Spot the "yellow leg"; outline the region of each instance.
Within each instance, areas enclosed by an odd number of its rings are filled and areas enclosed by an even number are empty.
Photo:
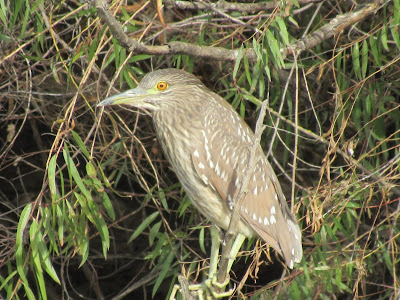
[[[234,261],[245,239],[245,236],[239,233],[236,237],[231,249],[230,254],[227,272],[229,274]]]
[[[211,243],[212,241],[211,247],[210,262],[208,278],[212,280],[217,273],[217,269],[219,260],[219,252],[221,241],[220,235],[218,229],[214,225],[210,228],[211,238]]]
[[[218,229],[213,225],[210,230],[212,243],[211,247],[210,262],[208,277],[203,283],[197,284],[189,285],[189,290],[196,295],[198,299],[202,299],[221,298],[228,297],[232,295],[235,289],[235,287],[225,292],[216,292],[214,287],[216,287],[223,291],[230,281],[229,275],[223,283],[218,283],[216,279],[219,260],[219,252],[221,241],[220,235]],[[228,275],[232,267],[234,261],[245,239],[245,236],[239,233],[236,237],[229,254],[228,271]],[[176,293],[180,290],[180,286],[176,285],[171,295],[170,300],[175,299]]]
[[[234,261],[245,239],[245,236],[239,233],[236,237],[231,249],[229,253],[229,259],[227,271],[228,275],[223,283],[219,283],[217,280],[217,266],[214,266],[213,263],[218,261],[218,252],[216,253],[213,252],[213,247],[212,245],[210,264],[210,268],[209,279],[205,283],[210,290],[214,298],[219,298],[228,297],[232,295],[235,289],[235,287],[225,292],[216,292],[214,286],[223,291],[224,291],[226,287],[230,282],[229,275],[231,269]],[[217,234],[216,239],[218,238],[218,251],[219,249],[220,240],[218,232],[215,229],[214,234]],[[213,231],[211,231],[212,239],[213,244],[214,245],[213,235]],[[214,250],[215,251],[216,246]]]

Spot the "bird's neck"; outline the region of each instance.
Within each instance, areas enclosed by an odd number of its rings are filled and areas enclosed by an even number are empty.
[[[167,158],[175,169],[178,162],[173,160],[177,152],[182,153],[183,157],[189,158],[193,145],[197,139],[201,139],[202,137],[198,136],[201,131],[203,115],[201,107],[201,103],[197,103],[188,99],[184,99],[184,101],[174,101],[175,103],[170,102],[159,110],[153,111],[153,123],[160,143]]]

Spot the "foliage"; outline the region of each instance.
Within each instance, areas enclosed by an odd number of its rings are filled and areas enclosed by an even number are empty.
[[[2,246],[0,252],[0,296],[9,299],[46,299],[52,295],[71,297],[119,299],[123,296],[165,298],[170,294],[180,274],[191,282],[200,282],[207,266],[210,248],[209,225],[190,204],[174,174],[169,168],[156,141],[150,118],[143,113],[121,108],[103,110],[96,107],[97,102],[118,89],[132,88],[148,70],[169,67],[184,68],[200,77],[207,86],[224,97],[250,125],[254,126],[260,101],[269,98],[269,115],[262,145],[274,166],[303,230],[304,259],[293,271],[284,273],[278,257],[259,243],[249,241],[233,268],[232,279],[241,289],[233,297],[247,296],[256,299],[275,296],[280,299],[336,298],[343,297],[399,298],[399,198],[400,82],[398,78],[400,43],[400,0],[382,1],[380,9],[334,36],[293,57],[282,50],[341,15],[362,8],[347,1],[324,1],[307,4],[302,1],[281,1],[274,10],[251,12],[180,8],[174,6],[175,1],[165,1],[163,12],[152,2],[128,3],[113,0],[111,9],[129,36],[151,46],[178,41],[203,46],[237,49],[236,61],[215,61],[184,54],[159,55],[131,52],[118,43],[98,16],[95,8],[84,2],[1,0],[0,5],[0,48],[0,84],[1,130],[0,173]],[[254,49],[256,59],[252,60],[246,54],[249,49]]]

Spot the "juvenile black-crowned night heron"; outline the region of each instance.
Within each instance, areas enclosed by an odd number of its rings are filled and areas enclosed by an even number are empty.
[[[195,207],[214,224],[226,230],[230,221],[231,212],[235,204],[233,202],[238,192],[247,167],[254,135],[250,128],[223,98],[211,91],[193,75],[178,69],[162,69],[147,74],[136,88],[106,99],[98,105],[103,106],[121,104],[147,109],[152,112],[153,121],[159,141],[166,156]],[[237,227],[237,233],[246,237],[259,236],[283,256],[288,267],[292,269],[295,262],[300,262],[302,255],[301,231],[290,211],[278,180],[260,146],[256,153],[256,164],[251,174],[248,192],[240,207],[240,220]]]

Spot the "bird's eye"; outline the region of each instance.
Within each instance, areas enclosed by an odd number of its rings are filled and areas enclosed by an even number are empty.
[[[166,82],[162,81],[160,81],[157,85],[157,89],[161,91],[165,90],[168,86],[168,84]]]

